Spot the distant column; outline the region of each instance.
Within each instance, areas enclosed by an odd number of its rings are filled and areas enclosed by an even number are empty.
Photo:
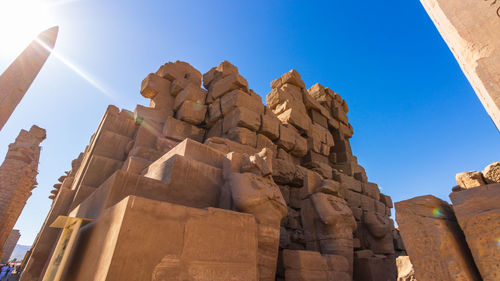
[[[492,0],[485,0],[481,1],[473,0],[420,0],[424,7],[453,53],[486,110],[499,130],[500,128],[500,38],[498,34],[500,28],[500,1]]]
[[[42,32],[38,36],[15,60],[0,77],[0,130],[1,130],[25,94],[36,77],[50,54],[53,47],[54,47],[58,32],[58,27],[56,26]]]
[[[32,189],[37,185],[36,178],[38,171],[38,166],[40,151],[41,150],[40,143],[45,139],[46,135],[45,130],[33,125],[29,131],[22,130],[16,139],[14,143],[10,144],[7,154],[4,161],[0,167],[0,248],[3,248],[22,210],[31,194]],[[0,250],[0,256],[3,256],[3,250]]]
[[[0,263],[4,264],[8,262],[17,243],[21,235],[19,230],[13,229],[15,230],[12,230],[3,248],[4,254],[2,259]]]

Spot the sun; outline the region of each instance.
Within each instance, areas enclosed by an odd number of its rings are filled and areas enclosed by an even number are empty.
[[[0,56],[12,57],[18,55],[39,33],[53,25],[52,19],[50,14],[49,3],[45,0],[0,0]]]

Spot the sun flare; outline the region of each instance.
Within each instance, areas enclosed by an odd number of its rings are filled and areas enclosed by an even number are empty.
[[[19,54],[39,33],[48,28],[53,24],[49,9],[50,5],[46,0],[0,0],[0,55],[9,57]]]

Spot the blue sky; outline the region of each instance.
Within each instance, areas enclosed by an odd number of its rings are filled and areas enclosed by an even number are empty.
[[[81,70],[108,93],[103,93],[53,55],[49,59],[27,94],[0,134],[0,159],[21,129],[36,124],[47,129],[47,138],[43,143],[38,179],[39,185],[33,192],[16,226],[22,233],[20,244],[30,244],[34,239],[50,207],[49,193],[53,185],[87,144],[108,104],[114,104],[122,108],[133,109],[136,104],[148,104],[139,92],[141,79],[167,61],[186,60],[203,73],[227,59],[237,66],[252,88],[264,98],[270,90],[269,82],[292,68],[297,69],[308,87],[318,82],[335,90],[347,101],[350,109],[348,116],[355,132],[351,142],[354,153],[366,170],[370,181],[375,182],[396,201],[431,193],[445,200],[455,183],[455,174],[466,170],[481,170],[489,163],[500,160],[499,134],[459,67],[453,56],[418,0],[406,1],[362,2],[340,1],[175,1],[81,0],[60,2],[50,7],[50,24],[59,24],[60,30],[55,52]],[[5,69],[16,56],[12,52],[0,52],[0,72]],[[2,36],[2,44],[9,44],[9,39]]]

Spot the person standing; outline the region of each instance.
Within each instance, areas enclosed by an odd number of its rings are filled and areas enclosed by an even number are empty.
[[[7,275],[7,272],[9,268],[9,266],[10,265],[7,264],[3,265],[0,269],[0,281]]]

